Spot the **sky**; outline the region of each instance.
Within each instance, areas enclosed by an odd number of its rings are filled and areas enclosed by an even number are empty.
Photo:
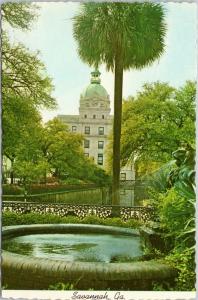
[[[42,111],[43,120],[46,121],[53,118],[58,114],[78,114],[79,102],[80,94],[90,82],[90,72],[93,70],[79,59],[77,51],[77,44],[73,38],[72,29],[72,17],[78,13],[80,4],[76,2],[39,2],[39,17],[32,27],[30,31],[24,32],[15,29],[9,28],[10,39],[14,42],[21,42],[31,51],[40,50],[40,58],[44,63],[46,67],[47,73],[53,80],[55,88],[53,95],[56,99],[58,104],[58,109],[51,111]],[[196,17],[196,3],[167,3],[163,5],[165,9],[167,28],[167,32],[165,42],[166,45],[164,53],[159,60],[155,61],[152,65],[141,70],[132,70],[124,72],[123,85],[123,96],[125,99],[129,96],[135,96],[137,92],[141,90],[142,85],[147,82],[154,82],[156,81],[167,82],[176,88],[182,86],[186,80],[196,80],[197,76],[197,48],[196,41],[197,35],[196,28],[197,24]],[[105,66],[100,66],[101,78],[101,83],[106,89],[110,96],[111,104],[111,113],[113,113],[113,100],[114,78],[113,73],[106,71]]]

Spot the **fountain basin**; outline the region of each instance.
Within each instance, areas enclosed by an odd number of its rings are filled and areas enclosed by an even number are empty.
[[[21,254],[5,251],[3,245],[2,262],[2,271],[3,285],[7,284],[9,289],[46,289],[51,285],[59,282],[68,283],[73,283],[76,288],[86,290],[91,288],[99,290],[111,289],[118,290],[147,290],[151,289],[152,281],[168,280],[172,281],[176,273],[173,269],[166,265],[151,261],[141,262],[121,262],[110,263],[110,261],[88,262],[75,260],[69,261],[62,259],[28,255]],[[88,235],[104,235],[107,237],[110,235],[116,238],[121,236],[121,241],[128,239],[139,238],[139,231],[131,229],[125,228],[97,225],[75,224],[48,224],[42,225],[24,225],[3,227],[2,234],[3,244],[12,239],[33,235],[37,236],[49,234],[58,235],[77,235],[81,234]],[[123,249],[125,247],[123,242]]]

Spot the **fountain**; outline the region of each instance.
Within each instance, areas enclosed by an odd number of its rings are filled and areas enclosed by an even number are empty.
[[[151,289],[152,281],[167,280],[172,281],[174,276],[176,275],[175,271],[168,266],[154,261],[136,261],[142,254],[141,244],[139,230],[109,226],[78,224],[39,224],[35,225],[20,225],[3,227],[2,234],[3,241],[2,245],[3,251],[2,256],[3,258],[2,263],[3,285],[7,284],[9,289],[47,289],[49,285],[61,282],[66,283],[73,283],[76,288],[86,290],[91,288],[99,290],[111,289],[118,290],[144,290]]]

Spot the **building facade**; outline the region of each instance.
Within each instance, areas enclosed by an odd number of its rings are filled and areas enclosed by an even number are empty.
[[[112,131],[113,121],[113,117],[110,113],[110,98],[105,88],[101,85],[100,74],[99,70],[94,70],[96,71],[91,72],[91,79],[90,83],[81,94],[80,97],[79,115],[58,115],[58,117],[63,123],[67,124],[72,132],[76,132],[84,135],[84,154],[88,157],[92,158],[97,165],[105,169],[106,161],[106,152],[105,150],[108,143],[108,138]],[[122,168],[120,176],[121,181],[135,181],[135,174],[132,163]]]

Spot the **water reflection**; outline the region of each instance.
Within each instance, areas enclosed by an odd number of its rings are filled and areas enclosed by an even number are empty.
[[[37,234],[33,235],[20,236],[3,242],[3,249],[12,252],[19,254],[28,255],[36,257],[48,258],[67,261],[74,261],[107,262],[115,262],[119,261],[122,262],[131,260],[142,255],[142,251],[140,245],[140,241],[139,237],[104,234]]]

